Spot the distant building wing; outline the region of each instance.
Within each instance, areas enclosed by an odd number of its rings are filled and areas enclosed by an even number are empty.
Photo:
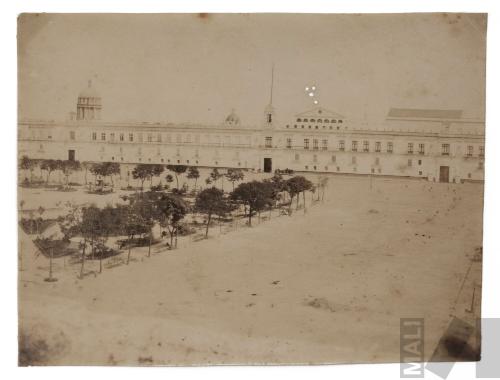
[[[462,119],[462,110],[453,110],[431,109],[417,109],[395,108],[391,108],[388,113],[387,118],[407,119],[439,119],[443,120],[458,119]]]

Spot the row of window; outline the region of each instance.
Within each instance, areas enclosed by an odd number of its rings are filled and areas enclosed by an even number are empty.
[[[321,123],[343,123],[343,120],[341,119],[318,119],[310,118],[312,119],[304,118],[297,118],[296,121],[299,122],[309,122],[316,123],[314,122]]]
[[[295,129],[297,129],[299,126],[296,124],[294,124],[293,127]],[[314,129],[319,129],[319,126],[315,124]],[[322,129],[327,129],[327,126],[323,124]],[[305,129],[305,127],[304,125],[300,125],[301,130],[302,129]],[[308,125],[308,129],[313,129],[311,125]],[[340,130],[340,126],[338,126],[337,125],[336,130]],[[329,126],[329,129],[332,130],[333,130],[333,126]],[[286,128],[290,128],[290,124],[289,126],[287,123]],[[347,127],[344,128],[347,129]]]
[[[379,156],[374,158],[374,163],[376,166],[380,165],[380,160]],[[351,164],[357,164],[357,157],[352,155],[351,160]],[[331,161],[332,163],[336,163],[338,158],[334,155],[331,156]],[[407,163],[409,167],[413,166],[413,161],[412,159],[408,159]],[[318,162],[318,157],[317,155],[313,155],[313,157],[312,161],[314,162]],[[300,154],[295,154],[295,161],[299,161],[300,159]],[[418,161],[418,166],[422,165],[422,161],[420,158]]]
[[[417,149],[419,150],[415,151],[415,143],[409,142],[407,146],[407,153],[412,154],[417,153],[421,155],[425,154],[425,143],[418,143]],[[450,155],[450,144],[445,143],[441,145],[441,155]],[[365,139],[362,143],[362,152],[370,152],[370,142]],[[388,153],[393,153],[394,149],[394,142],[387,142],[384,150]],[[354,139],[351,143],[351,151],[356,152],[360,149],[359,142]],[[466,155],[470,157],[474,156],[474,146],[468,144]],[[382,150],[382,142],[376,141],[375,143],[374,152],[380,153]],[[312,139],[312,150],[319,150],[320,148],[318,139]],[[268,136],[265,139],[265,148],[272,148],[272,137]],[[303,148],[307,150],[311,149],[309,138],[304,138]],[[324,138],[321,142],[321,150],[328,150],[328,140]],[[345,141],[341,139],[338,143],[338,151],[345,151]],[[292,138],[286,138],[286,149],[292,149]],[[130,132],[127,136],[127,141],[134,142],[134,134]],[[106,141],[108,137],[103,131],[100,135],[100,141]],[[153,134],[150,133],[146,135],[147,142],[153,142]],[[109,133],[109,141],[114,142],[116,137],[115,133]],[[119,141],[125,141],[126,134],[122,133],[118,134]],[[484,157],[484,146],[479,146],[479,156]],[[159,132],[156,136],[156,142],[162,142],[162,136]],[[96,141],[98,137],[97,132],[92,132],[92,140]],[[70,130],[70,139],[75,141],[75,132]],[[138,141],[143,143],[143,136],[141,132],[138,135]],[[181,143],[181,138],[178,134],[177,142]],[[195,142],[199,142],[199,136],[195,136]],[[186,142],[192,142],[189,135]]]
[[[145,134],[141,133],[119,133],[91,132],[91,141],[128,142],[144,142],[153,143],[151,142],[162,143],[163,138],[161,133],[149,133]],[[251,141],[251,137],[247,135],[242,136],[238,135],[232,137],[228,135],[221,136],[217,135],[205,135],[205,141],[217,144],[249,145]],[[172,135],[168,134],[166,136],[166,142],[171,144],[172,140],[177,143],[200,143],[200,135],[196,134],[192,135],[189,134],[185,135],[177,134],[173,140]],[[70,140],[75,140],[76,136],[74,131],[70,131]]]

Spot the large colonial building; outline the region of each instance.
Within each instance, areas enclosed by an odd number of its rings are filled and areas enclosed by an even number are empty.
[[[125,171],[139,163],[178,164],[194,166],[251,169],[267,172],[288,168],[297,171],[328,173],[384,175],[426,178],[431,181],[456,182],[471,180],[484,180],[484,121],[463,118],[460,110],[405,109],[391,108],[384,123],[380,125],[369,125],[365,122],[350,121],[338,113],[319,107],[297,114],[284,123],[277,123],[272,102],[265,108],[261,126],[246,126],[233,110],[220,125],[157,123],[114,123],[101,121],[101,98],[89,82],[89,87],[79,94],[76,109],[66,122],[20,120],[19,125],[19,154],[40,159],[65,159],[94,162],[105,161],[121,163]]]

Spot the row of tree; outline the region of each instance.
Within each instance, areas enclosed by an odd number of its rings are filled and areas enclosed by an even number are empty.
[[[109,178],[111,185],[114,186],[113,176],[120,174],[120,167],[119,163],[110,162],[94,163],[69,160],[37,159],[32,159],[27,156],[23,156],[20,161],[19,165],[19,169],[30,173],[30,178],[25,177],[27,182],[34,183],[33,175],[36,168],[38,168],[46,173],[45,183],[49,183],[51,173],[59,170],[64,176],[66,185],[69,186],[69,178],[75,171],[85,170],[85,184],[88,184],[87,177],[88,172],[94,175],[96,180],[98,176],[105,179]],[[167,174],[165,178],[167,183],[172,183],[175,178],[176,185],[176,189],[179,190],[179,177],[186,173],[186,178],[194,180],[194,190],[196,193],[198,180],[200,177],[200,173],[197,167],[191,167],[184,165],[139,164],[134,167],[131,173],[133,179],[140,181],[141,185],[141,193],[144,189],[144,182],[149,181],[151,190],[153,187],[153,179],[162,175],[166,169],[174,174]],[[224,178],[232,183],[232,189],[235,190],[235,183],[242,181],[245,175],[241,169],[229,169],[224,173],[214,168],[204,182],[208,185],[217,184],[220,179],[221,188],[224,189]]]
[[[248,225],[252,226],[252,217],[266,210],[270,211],[277,206],[287,206],[289,216],[292,212],[292,205],[295,199],[297,209],[300,194],[303,194],[304,213],[306,209],[305,194],[308,190],[312,192],[319,189],[303,176],[296,176],[285,180],[279,173],[270,179],[241,183],[232,192],[227,193],[216,187],[205,188],[197,194],[194,204],[190,206],[179,194],[171,194],[160,191],[150,191],[121,197],[128,202],[124,205],[108,206],[101,209],[95,206],[82,207],[72,206],[69,213],[58,222],[66,240],[76,236],[82,237],[81,246],[81,277],[84,273],[85,258],[90,248],[93,257],[97,250],[100,261],[100,270],[102,270],[102,259],[106,250],[106,242],[109,236],[126,236],[127,258],[126,262],[129,263],[134,239],[138,237],[148,238],[148,256],[150,256],[153,239],[153,228],[158,225],[161,231],[168,232],[170,239],[169,248],[176,248],[179,231],[188,212],[206,215],[205,237],[208,237],[209,230],[213,217],[223,218],[237,210],[243,208],[245,218],[248,218]],[[327,186],[324,180],[321,186]]]

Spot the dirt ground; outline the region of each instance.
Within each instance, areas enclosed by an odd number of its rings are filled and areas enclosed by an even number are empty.
[[[77,365],[168,365],[399,362],[400,317],[422,317],[425,321],[425,357],[429,358],[454,315],[470,323],[480,314],[481,262],[471,260],[482,243],[483,184],[468,183],[460,185],[430,183],[419,180],[339,176],[331,176],[324,202],[312,203],[308,194],[306,214],[301,210],[288,217],[275,215],[249,228],[242,224],[236,228],[211,228],[209,240],[184,239],[177,250],[167,251],[163,244],[154,245],[151,258],[146,257],[147,248],[135,248],[131,265],[113,265],[108,261],[102,274],[91,274],[81,280],[76,277],[76,267],[62,258],[54,260],[54,275],[59,281],[51,283],[43,281],[48,272],[48,260],[37,252],[29,237],[20,230],[21,269],[19,275],[20,346],[24,364]],[[63,198],[39,189],[39,197],[28,196],[26,208],[41,204],[48,209]],[[98,263],[89,263],[88,271],[97,268]],[[110,199],[98,198],[103,206]],[[75,197],[75,193],[64,193],[64,197]]]

